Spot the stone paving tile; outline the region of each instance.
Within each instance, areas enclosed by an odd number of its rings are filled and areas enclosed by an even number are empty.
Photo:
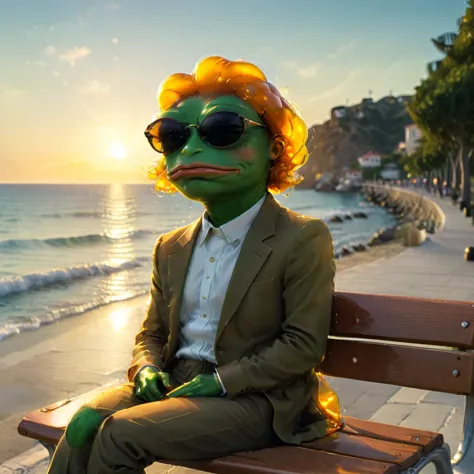
[[[465,402],[465,397],[457,395],[441,393],[437,392],[427,392],[427,393],[423,400],[424,403],[431,403],[448,405],[453,407],[460,408],[464,408]]]
[[[446,443],[448,443],[451,449],[453,456],[456,452],[461,439],[462,428],[464,417],[464,410],[455,408],[448,418],[446,424],[442,427],[440,431],[443,435]]]
[[[415,407],[414,405],[410,404],[390,403],[386,403],[376,412],[371,416],[370,420],[376,422],[394,425],[399,425],[411,414]]]
[[[368,393],[364,393],[355,403],[345,408],[343,412],[344,416],[350,416],[368,420],[373,414],[375,412],[386,403],[388,402],[389,397],[385,395],[375,395]]]
[[[437,432],[443,427],[449,415],[453,409],[451,406],[426,403],[422,403],[415,406],[413,410],[408,417],[404,419],[400,425],[407,427]]]
[[[390,400],[390,403],[395,404],[416,404],[425,398],[428,393],[427,391],[413,388],[403,387],[397,391]]]

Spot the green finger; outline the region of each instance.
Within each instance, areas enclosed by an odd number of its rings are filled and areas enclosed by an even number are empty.
[[[141,389],[136,387],[135,392],[135,396],[140,399],[144,400],[144,395]]]
[[[152,381],[148,387],[148,389],[150,394],[153,399],[152,401],[159,400],[163,398],[163,395],[159,389],[156,383],[156,381]]]
[[[152,402],[154,401],[153,397],[147,387],[143,392],[143,399],[147,402]]]
[[[163,384],[166,388],[170,388],[171,386],[169,376],[170,375],[166,373],[162,373],[161,375],[161,379]]]
[[[168,393],[168,397],[173,398],[184,396],[189,392],[189,388],[187,387],[181,386],[176,389]]]

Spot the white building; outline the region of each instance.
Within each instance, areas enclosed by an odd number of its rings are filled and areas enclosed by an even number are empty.
[[[362,175],[362,171],[358,170],[350,170],[345,173],[345,175],[346,179],[355,180],[362,180],[363,176]]]
[[[412,124],[405,127],[405,151],[407,155],[411,155],[419,146],[419,141],[422,137],[421,131],[416,125]]]
[[[371,152],[369,152],[364,155],[358,158],[359,165],[363,168],[369,168],[380,167],[381,165],[381,158],[380,154],[375,153]]]
[[[392,163],[387,163],[384,167],[380,174],[381,178],[387,180],[396,180],[400,179],[400,171],[397,165]]]

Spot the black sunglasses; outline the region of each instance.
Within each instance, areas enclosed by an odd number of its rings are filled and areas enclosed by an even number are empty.
[[[263,124],[253,121],[237,113],[226,111],[221,111],[212,114],[207,117],[199,124],[185,124],[170,118],[161,118],[153,122],[146,128],[145,135],[153,149],[159,153],[170,154],[178,150],[185,145],[191,135],[190,127],[196,128],[202,140],[211,146],[217,148],[225,148],[233,145],[239,141],[243,136],[248,126],[253,125],[266,128]]]

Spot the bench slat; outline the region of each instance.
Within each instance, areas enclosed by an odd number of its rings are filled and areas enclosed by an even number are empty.
[[[442,434],[434,432],[426,431],[380,423],[351,417],[344,417],[345,424],[341,431],[348,433],[382,440],[419,446],[423,451],[426,454],[443,445],[444,441]]]
[[[474,353],[432,349],[359,341],[331,339],[328,343],[326,355],[320,369],[324,374],[337,377],[402,386],[462,395],[473,394],[474,363]]]
[[[396,464],[384,463],[308,449],[302,447],[284,446],[282,447],[265,449],[258,451],[218,458],[210,461],[193,461],[185,462],[163,461],[164,463],[182,466],[218,474],[316,474],[333,474],[337,473],[352,474],[397,474],[401,471]]]
[[[413,466],[423,456],[422,447],[409,444],[403,444],[398,442],[375,439],[371,437],[361,436],[342,431],[325,437],[303,445],[306,449],[312,449],[376,461],[396,464],[405,469]]]
[[[462,301],[453,301],[384,295],[342,292],[336,292],[330,335],[342,337],[354,337],[446,346],[469,349],[474,347],[474,302]],[[469,323],[468,327],[461,326],[463,322]]]

